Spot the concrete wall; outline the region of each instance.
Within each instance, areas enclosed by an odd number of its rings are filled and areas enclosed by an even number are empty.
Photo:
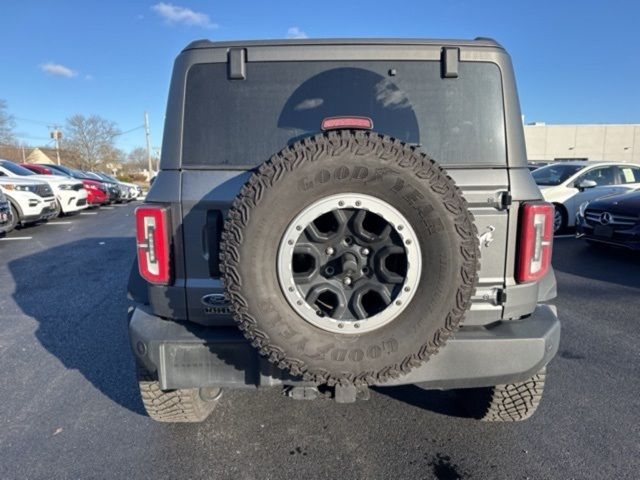
[[[524,126],[528,160],[554,160],[560,158],[584,158],[591,160],[619,161],[640,163],[640,124],[577,125],[556,125],[533,124]]]

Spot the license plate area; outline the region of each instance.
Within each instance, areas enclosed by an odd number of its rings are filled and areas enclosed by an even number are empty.
[[[600,225],[596,225],[594,228],[594,235],[599,237],[610,238],[612,237],[613,233],[613,228],[609,226]]]
[[[238,343],[218,344],[174,344],[168,343],[160,346],[160,365],[159,378],[163,386],[169,385],[173,388],[188,388],[194,385],[205,386],[213,385],[218,386],[243,384],[257,385],[259,370],[256,352],[247,342]]]

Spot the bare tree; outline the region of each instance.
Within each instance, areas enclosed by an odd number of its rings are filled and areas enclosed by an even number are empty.
[[[130,152],[127,157],[127,162],[132,170],[140,171],[148,168],[148,163],[147,150],[141,147],[137,147]]]
[[[85,170],[95,170],[101,165],[113,159],[116,149],[114,145],[114,139],[120,132],[115,123],[96,115],[86,116],[77,114],[67,119],[65,133],[62,143],[63,148],[72,152],[68,160]]]
[[[132,150],[127,157],[127,163],[131,171],[139,172],[149,169],[149,160],[147,156],[147,148],[137,147]],[[151,159],[152,165],[158,165],[158,156],[156,151],[151,154]]]
[[[5,100],[0,99],[0,144],[5,144],[12,145],[16,143],[13,131],[15,124],[14,118],[7,111],[7,104]]]

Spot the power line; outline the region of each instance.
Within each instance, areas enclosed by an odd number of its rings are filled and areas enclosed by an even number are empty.
[[[145,128],[145,125],[142,125],[138,126],[129,130],[124,131],[117,134],[113,135],[113,137],[120,136],[127,134],[131,132]]]

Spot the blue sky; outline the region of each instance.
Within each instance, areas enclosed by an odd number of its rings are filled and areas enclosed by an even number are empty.
[[[153,145],[160,145],[165,105],[173,60],[182,48],[193,39],[208,38],[213,40],[279,38],[294,36],[323,37],[395,37],[470,38],[489,35],[504,44],[513,58],[525,120],[552,123],[640,123],[640,2],[632,0],[586,1],[403,1],[257,1],[209,2],[193,0],[157,1],[23,1],[2,3],[3,22],[0,31],[0,98],[7,100],[10,112],[18,119],[16,131],[29,144],[47,143],[47,124],[63,121],[74,113],[97,114],[117,122],[122,131],[141,126],[145,109],[150,113]],[[142,129],[118,137],[118,145],[125,150],[145,145]]]

